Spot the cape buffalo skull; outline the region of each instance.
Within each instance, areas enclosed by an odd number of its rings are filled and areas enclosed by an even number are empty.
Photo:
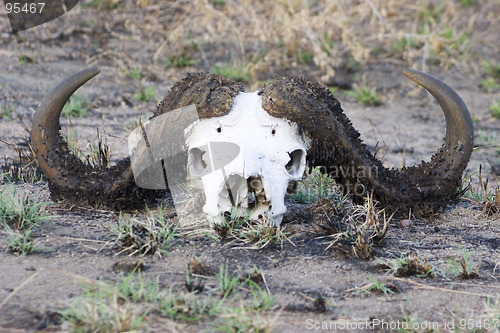
[[[186,153],[176,157],[179,163],[190,169],[190,175],[204,177],[204,189],[207,201],[204,210],[211,218],[230,209],[230,205],[247,208],[248,193],[254,192],[256,212],[269,216],[271,225],[280,225],[284,211],[284,187],[288,182],[300,179],[306,164],[311,167],[320,166],[337,172],[331,173],[339,185],[355,200],[361,200],[368,192],[387,209],[405,214],[411,211],[414,215],[423,216],[435,213],[457,198],[463,172],[469,160],[473,146],[473,127],[470,115],[464,103],[452,88],[430,75],[408,69],[404,74],[430,92],[441,106],[446,119],[446,133],[442,147],[434,154],[429,162],[399,170],[386,168],[367,149],[341,108],[340,103],[326,88],[306,79],[294,77],[275,78],[253,93],[246,93],[240,84],[222,76],[204,73],[189,76],[173,86],[159,105],[152,119],[194,104],[199,121],[180,134],[186,141]],[[69,152],[59,133],[59,118],[63,106],[76,89],[100,72],[97,68],[89,68],[67,78],[46,95],[38,108],[34,118],[31,140],[40,166],[48,180],[52,197],[90,206],[117,209],[137,207],[162,194],[154,190],[141,188],[134,180],[134,172],[128,157],[109,169],[100,169],[84,164]],[[209,143],[216,141],[231,142],[238,146],[239,156],[217,175],[205,173],[206,157],[201,133],[210,133],[207,139]],[[235,190],[239,196],[229,197]]]

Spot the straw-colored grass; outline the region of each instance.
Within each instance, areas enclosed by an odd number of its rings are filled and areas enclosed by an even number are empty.
[[[500,28],[500,21],[495,19],[500,13],[499,1],[419,0],[290,0],[286,1],[214,0],[135,0],[131,1],[103,0],[82,0],[81,5],[62,17],[73,29],[85,31],[93,35],[92,41],[102,46],[90,60],[108,59],[123,69],[156,66],[164,67],[167,59],[190,59],[187,71],[209,70],[229,64],[236,64],[251,75],[250,84],[269,79],[277,74],[299,74],[318,79],[327,84],[334,81],[335,73],[344,70],[360,70],[366,65],[389,63],[426,71],[432,64],[448,68],[454,65],[455,70],[478,73],[485,73],[480,65],[482,61],[497,61],[500,45],[495,39]],[[38,40],[60,34],[62,23],[57,20],[21,33],[26,40]],[[110,36],[118,40],[147,42],[149,46],[141,52],[122,52],[108,44]],[[176,67],[171,69],[172,73],[180,71]]]
[[[493,28],[489,13],[500,11],[499,5],[478,2],[469,7],[453,0],[432,1],[428,0],[361,0],[353,1],[331,0],[306,1],[302,0],[278,1],[212,1],[204,0],[165,2],[157,0],[138,0],[141,6],[159,6],[164,17],[168,16],[168,11],[177,13],[163,34],[163,42],[159,44],[154,59],[158,61],[166,53],[172,56],[180,56],[191,42],[211,50],[224,47],[227,53],[222,56],[244,60],[255,77],[261,77],[269,68],[278,66],[291,67],[303,64],[304,55],[318,71],[322,81],[328,81],[334,76],[336,68],[346,67],[353,61],[359,64],[389,62],[425,69],[429,62],[446,67],[458,64],[468,64],[478,51],[498,47],[476,38]],[[209,59],[216,62],[229,59]]]

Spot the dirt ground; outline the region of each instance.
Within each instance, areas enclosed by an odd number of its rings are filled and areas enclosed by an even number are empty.
[[[289,240],[257,250],[244,248],[206,237],[180,237],[165,256],[130,256],[121,252],[112,231],[120,214],[51,202],[46,181],[14,181],[15,190],[41,202],[50,202],[44,209],[51,217],[34,236],[40,250],[25,256],[16,256],[2,242],[0,254],[0,332],[19,332],[32,331],[53,332],[69,330],[68,323],[60,323],[58,311],[70,307],[82,292],[81,283],[87,281],[117,281],[123,273],[120,265],[142,260],[144,277],[166,286],[184,286],[188,262],[194,257],[203,256],[203,261],[213,272],[226,263],[232,271],[244,274],[257,267],[265,278],[265,286],[276,299],[266,316],[274,320],[273,329],[278,332],[331,331],[397,331],[398,326],[382,327],[382,323],[405,323],[414,327],[403,332],[500,332],[500,213],[486,214],[481,203],[465,198],[447,208],[445,212],[427,219],[392,220],[383,244],[374,248],[374,257],[369,260],[356,259],[337,246],[328,248],[332,239],[305,213],[307,205],[295,205],[285,218],[284,229]],[[173,29],[178,2],[163,2],[172,6],[172,17],[159,21],[153,10],[164,10],[156,3],[147,9],[127,3],[124,9],[108,10],[80,5],[67,15],[43,26],[12,35],[4,11],[0,13],[0,107],[12,106],[11,114],[0,120],[0,164],[8,166],[19,161],[19,154],[28,154],[27,141],[34,111],[44,94],[66,76],[91,65],[99,65],[101,73],[78,91],[92,102],[84,118],[61,119],[63,135],[70,130],[78,145],[85,150],[88,142],[95,144],[96,128],[104,129],[114,162],[127,154],[127,136],[138,121],[148,119],[156,109],[156,101],[140,102],[133,95],[145,87],[153,87],[159,100],[175,82],[190,72],[212,70],[214,65],[238,59],[241,55],[236,43],[203,44],[192,54],[199,62],[182,67],[165,67],[159,51],[168,55],[169,45],[162,29]],[[294,61],[266,61],[264,67],[252,72],[248,90],[276,74],[294,74],[313,78],[325,84],[367,82],[376,86],[383,101],[381,106],[363,106],[340,90],[336,93],[346,113],[370,149],[378,148],[378,155],[387,167],[409,166],[429,158],[441,144],[445,129],[444,119],[437,104],[402,75],[403,68],[420,64],[403,59],[380,61],[381,56],[375,56],[353,72],[337,67],[334,81],[322,78],[320,65]],[[479,60],[447,65],[426,63],[426,71],[451,85],[465,101],[474,119],[476,146],[467,169],[474,190],[479,192],[477,172],[482,165],[482,180],[488,179],[491,191],[500,185],[500,120],[490,116],[489,105],[499,97],[479,87],[485,76]],[[395,277],[382,263],[414,254],[434,267],[434,277]],[[195,332],[212,328],[210,319],[191,322],[166,319],[151,311],[141,329],[147,331]],[[450,260],[464,258],[478,272],[478,277],[468,280],[452,276]],[[498,32],[478,19],[471,36],[499,45]],[[363,290],[374,281],[381,281],[393,291],[387,295]],[[141,70],[142,78],[129,78],[124,72],[133,63]],[[0,242],[8,238],[7,233],[0,233]],[[10,182],[0,178],[2,187]],[[213,8],[223,11],[218,3]]]

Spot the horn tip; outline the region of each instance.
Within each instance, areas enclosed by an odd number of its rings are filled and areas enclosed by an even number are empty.
[[[404,75],[416,83],[425,88],[425,86],[429,84],[430,82],[434,82],[439,81],[442,85],[443,83],[434,77],[424,72],[423,72],[416,70],[411,69],[407,69],[403,71]]]
[[[100,68],[96,66],[93,66],[89,68],[85,71],[87,71],[94,76],[100,73],[101,72]]]
[[[410,79],[414,80],[415,82],[415,79],[423,74],[422,72],[416,70],[410,69],[405,69],[403,72],[404,75]]]

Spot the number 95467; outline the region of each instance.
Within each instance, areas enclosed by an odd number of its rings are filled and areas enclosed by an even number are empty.
[[[6,10],[8,14],[12,13],[16,14],[21,13],[29,13],[33,14],[42,13],[45,3],[23,3],[25,4],[19,3],[12,3],[6,2],[5,5]]]

